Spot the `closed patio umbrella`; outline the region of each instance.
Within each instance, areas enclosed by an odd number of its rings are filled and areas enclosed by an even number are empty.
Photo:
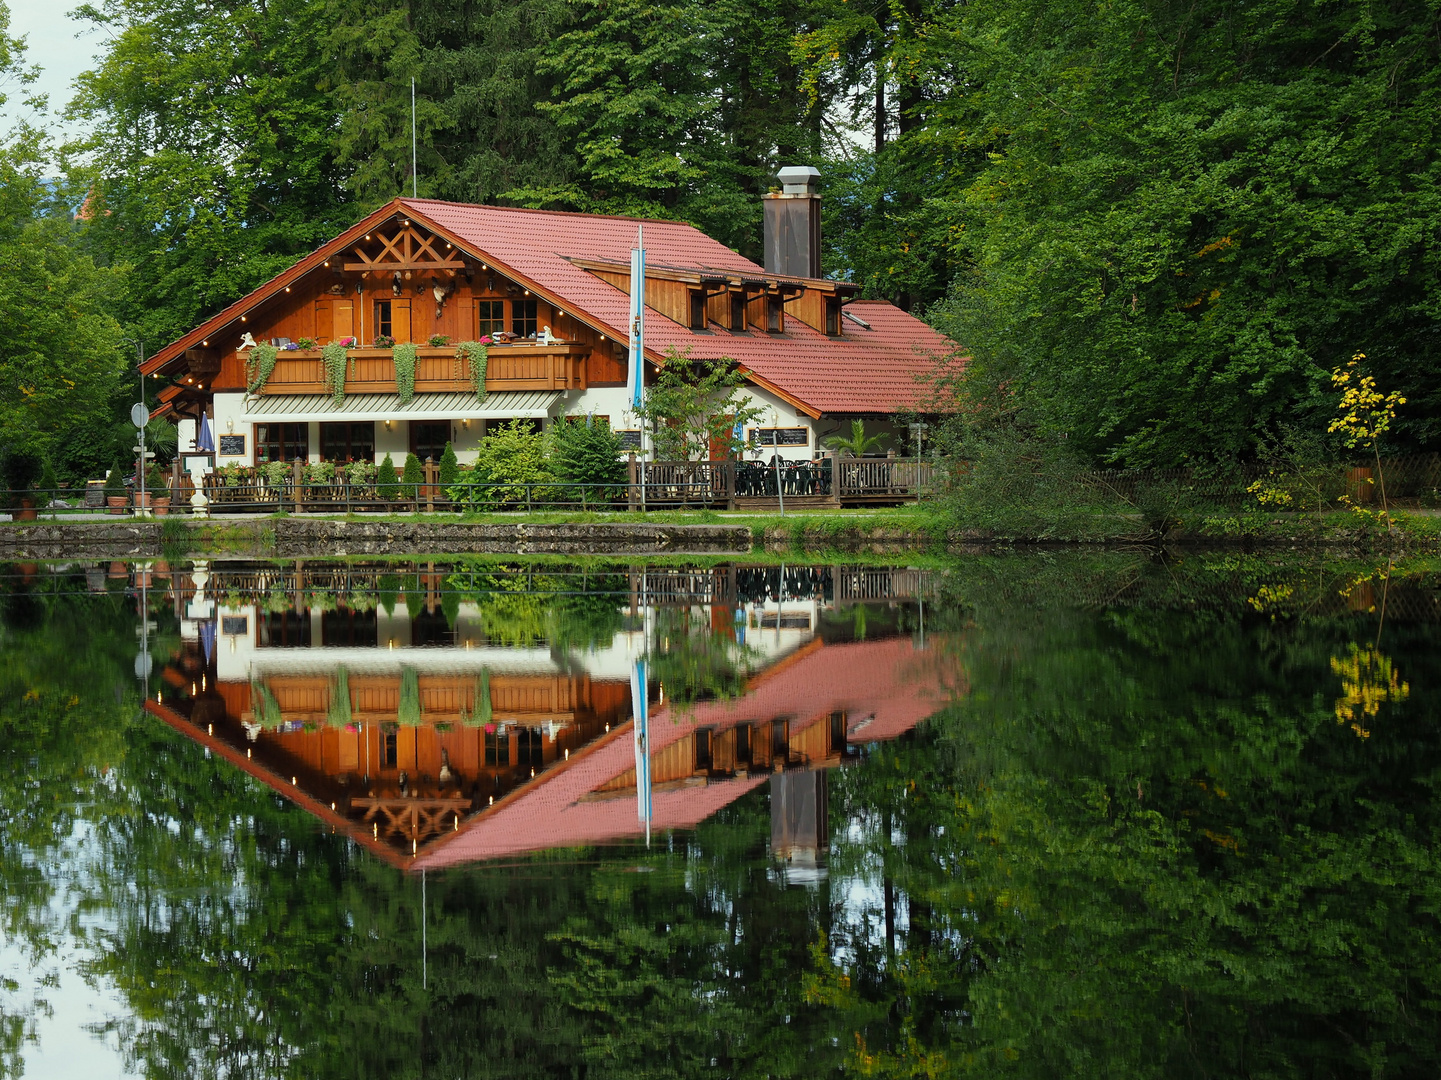
[[[213,434],[208,416],[202,415],[200,426],[195,441],[195,446],[198,451],[215,452],[215,446]]]

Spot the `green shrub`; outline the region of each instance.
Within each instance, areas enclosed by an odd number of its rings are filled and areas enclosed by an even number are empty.
[[[120,463],[116,462],[112,466],[106,477],[104,489],[106,497],[120,497],[125,495],[126,491],[124,481],[125,475]]]
[[[548,458],[546,437],[536,429],[533,421],[517,419],[488,432],[479,447],[472,479],[475,484],[525,484],[540,485],[555,479]],[[487,491],[464,488],[451,493],[452,498],[474,509],[505,506],[524,505],[527,497],[525,489],[515,488]],[[545,500],[551,498],[551,489],[537,486],[532,492],[532,500]]]
[[[163,491],[168,495],[169,479],[164,470],[157,464],[152,463],[146,470],[146,490],[152,493],[159,493]]]
[[[622,449],[620,439],[605,420],[563,417],[551,430],[551,462],[556,478],[569,483],[592,485],[624,484],[627,477],[627,464],[621,459]],[[619,490],[600,487],[584,489],[587,500],[612,500],[624,497]],[[567,496],[580,498],[581,492],[576,489],[566,489]]]
[[[38,490],[46,492],[48,497],[52,498],[57,497],[54,493],[63,486],[49,458],[47,457],[43,461],[39,477],[36,486]]]
[[[445,446],[439,465],[439,483],[446,488],[456,483],[458,478],[459,466],[452,444],[448,441]]]
[[[406,498],[417,498],[419,493],[419,487],[424,479],[424,474],[419,458],[413,453],[408,453],[404,462],[402,477],[403,488],[402,495]]]
[[[387,453],[378,467],[376,473],[376,486],[378,497],[385,499],[392,499],[399,496],[399,488],[396,470],[391,455]]]

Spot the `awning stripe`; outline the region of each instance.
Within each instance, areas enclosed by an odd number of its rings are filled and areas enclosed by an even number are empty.
[[[478,402],[474,394],[466,392],[418,393],[407,404],[401,404],[397,394],[351,394],[337,407],[327,395],[267,395],[247,401],[245,415],[277,422],[418,419],[505,419],[514,417],[545,418],[563,395],[563,391],[499,391],[488,394],[484,402]]]

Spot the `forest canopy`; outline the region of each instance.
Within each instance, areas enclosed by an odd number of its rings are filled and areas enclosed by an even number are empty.
[[[103,312],[152,349],[184,332],[395,194],[687,220],[753,259],[760,255],[760,199],[782,164],[816,165],[825,195],[825,269],[934,322],[974,358],[962,394],[991,401],[1000,387],[1008,416],[1092,461],[1153,466],[1251,458],[1289,424],[1324,431],[1330,369],[1363,351],[1380,385],[1407,397],[1391,449],[1435,448],[1438,381],[1438,5],[1406,0],[1381,8],[1304,2],[1004,0],[793,0],[246,0],[200,6],[175,0],[103,0],[74,12],[102,46],[95,68],[81,77],[69,114],[87,135],[51,154],[88,207],[87,224],[46,238],[117,282]],[[417,170],[411,171],[411,79],[416,85]],[[74,277],[79,296],[104,293],[88,270]]]

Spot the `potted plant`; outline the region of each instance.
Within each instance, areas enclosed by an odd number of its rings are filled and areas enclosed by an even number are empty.
[[[128,500],[122,472],[118,462],[111,467],[105,481],[104,490],[109,514],[114,515],[123,514]]]
[[[152,463],[148,468],[146,474],[146,487],[148,496],[157,516],[168,515],[171,499],[169,479],[158,464]]]
[[[42,464],[39,455],[26,450],[9,450],[0,461],[0,475],[9,494],[9,504],[17,509],[15,520],[34,520],[37,516],[35,509],[36,502],[32,489],[41,471]]]

